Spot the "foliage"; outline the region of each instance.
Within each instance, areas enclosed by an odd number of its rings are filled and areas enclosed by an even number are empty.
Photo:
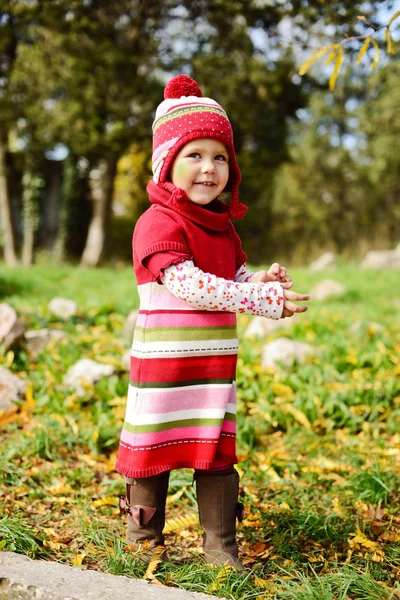
[[[340,42],[335,44],[326,46],[311,55],[311,57],[300,67],[299,75],[305,75],[313,63],[320,58],[328,54],[325,64],[327,65],[332,62],[334,66],[329,81],[329,88],[331,91],[335,89],[336,81],[343,63],[344,57],[344,45],[355,40],[364,40],[359,51],[356,61],[358,65],[366,54],[371,46],[374,51],[374,57],[369,68],[372,72],[377,67],[380,57],[380,46],[373,36],[384,28],[384,34],[383,39],[386,44],[386,50],[389,55],[395,55],[395,43],[393,39],[391,27],[393,23],[400,15],[400,11],[396,11],[385,25],[378,26],[370,21],[363,14],[356,17],[374,31],[372,35],[346,36],[346,38]]]
[[[234,599],[278,598],[308,599],[397,598],[400,561],[399,468],[400,330],[397,322],[399,287],[397,272],[360,272],[356,267],[344,266],[333,275],[348,286],[348,296],[313,306],[284,335],[319,346],[319,354],[304,365],[282,370],[262,369],[259,363],[263,341],[242,338],[238,366],[238,443],[242,501],[246,504],[246,518],[239,527],[240,551],[247,569],[245,573],[209,567],[200,561],[201,532],[194,517],[196,506],[191,471],[172,472],[167,514],[169,564],[155,564],[151,576],[164,584]],[[117,443],[124,412],[128,376],[120,360],[128,344],[120,337],[125,315],[139,302],[134,294],[131,269],[97,270],[35,267],[29,271],[4,269],[1,291],[3,301],[12,302],[29,328],[51,327],[66,331],[66,338],[43,349],[37,358],[29,357],[23,349],[8,352],[0,362],[30,381],[26,399],[17,413],[2,418],[0,466],[0,548],[79,566],[134,577],[145,577],[146,567],[124,542],[124,523],[118,515],[117,497],[125,491],[121,478],[114,470]],[[119,374],[100,381],[81,398],[63,388],[62,378],[69,366],[84,356],[115,365]],[[47,312],[47,301],[62,289],[79,301],[80,312],[63,323]],[[299,289],[308,290],[320,276],[299,270],[292,273]],[[242,315],[238,324],[241,335],[247,326],[249,318]],[[355,331],[350,327],[361,318],[364,324]],[[269,339],[282,335],[275,331]]]

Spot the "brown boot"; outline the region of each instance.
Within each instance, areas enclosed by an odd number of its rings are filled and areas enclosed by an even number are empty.
[[[164,545],[163,529],[165,524],[165,508],[168,489],[168,485],[170,472],[167,471],[154,476],[143,478],[136,478],[127,480],[132,483],[127,483],[127,498],[120,498],[120,505],[121,511],[127,513],[127,527],[126,540],[129,545],[137,546],[137,543],[149,542],[149,552],[140,556],[144,561],[148,562],[152,551],[157,546]]]
[[[208,473],[204,471],[195,473],[196,487],[199,510],[200,524],[204,531],[203,538],[203,548],[207,561],[214,565],[223,565],[227,563],[240,570],[245,568],[239,559],[236,538],[236,517],[241,519],[242,505],[238,503],[239,481],[239,476],[236,470],[233,468],[221,474],[213,472]]]

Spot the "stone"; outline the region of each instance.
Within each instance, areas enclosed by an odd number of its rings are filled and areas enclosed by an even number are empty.
[[[287,338],[279,338],[264,346],[262,354],[262,366],[280,368],[279,362],[288,367],[292,366],[296,362],[301,364],[305,362],[307,357],[317,355],[317,350],[313,347],[307,344],[291,340]]]
[[[16,312],[13,307],[4,303],[0,303],[0,346],[3,346],[6,351],[17,344],[23,337],[26,328],[25,327],[18,318]]]
[[[66,337],[66,333],[62,331],[54,329],[43,329],[41,330],[30,330],[25,333],[25,338],[26,346],[28,350],[32,355],[36,355],[40,353],[53,339],[58,341]]]
[[[262,317],[254,317],[251,321],[246,330],[243,337],[249,338],[253,338],[257,337],[261,338],[265,337],[272,332],[281,329],[286,329],[290,327],[298,321],[298,317],[295,313],[291,318],[276,319],[269,319]]]
[[[89,570],[78,569],[62,563],[39,560],[33,560],[23,555],[11,552],[1,551],[0,556],[0,599],[9,600],[31,600],[40,598],[44,600],[211,600],[217,597],[200,593],[196,593],[162,585],[152,585],[146,581]]]
[[[77,395],[81,396],[86,394],[85,386],[93,385],[103,377],[111,376],[116,371],[115,366],[97,362],[91,359],[84,358],[80,360],[69,369],[64,377],[63,382],[66,387],[70,389],[74,389]]]
[[[125,322],[122,333],[124,337],[130,341],[131,342],[133,338],[134,328],[135,330],[136,322],[138,317],[139,311],[135,310],[130,312]]]
[[[14,374],[9,370],[1,366],[0,367],[0,415],[15,413],[18,409],[18,407],[15,403],[25,399],[25,394],[27,387],[27,383]]]
[[[77,313],[77,304],[75,301],[59,297],[55,297],[48,303],[48,308],[52,314],[63,319],[67,319]]]
[[[130,349],[124,353],[124,354],[121,360],[123,369],[127,371],[130,371],[131,353]]]
[[[326,279],[319,282],[314,286],[310,292],[311,300],[314,301],[322,301],[331,298],[337,298],[341,297],[345,295],[347,290],[346,290],[345,286],[338,282],[330,279]]]
[[[382,269],[400,268],[400,254],[399,245],[393,250],[371,251],[367,253],[361,264],[362,268]]]
[[[336,255],[332,252],[326,252],[317,259],[310,264],[309,269],[313,272],[317,272],[327,270],[332,270],[336,268]]]

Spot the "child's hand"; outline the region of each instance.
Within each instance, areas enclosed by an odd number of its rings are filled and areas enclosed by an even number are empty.
[[[254,274],[251,281],[258,282],[267,282],[276,281],[286,285],[282,286],[286,289],[290,289],[293,285],[292,279],[287,273],[286,268],[282,267],[279,263],[273,263],[268,271],[262,270]]]
[[[295,312],[300,313],[304,312],[308,310],[308,306],[299,306],[293,303],[293,301],[305,301],[310,300],[310,295],[299,294],[293,291],[291,291],[287,288],[287,284],[281,284],[283,288],[284,296],[284,306],[281,318],[292,317]]]

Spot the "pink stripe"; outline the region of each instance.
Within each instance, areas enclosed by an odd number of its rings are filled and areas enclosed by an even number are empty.
[[[157,158],[166,150],[169,150],[175,143],[179,138],[180,137],[175,137],[161,145],[157,147],[152,156],[152,163],[154,163]]]
[[[177,309],[181,308],[187,310],[188,304],[184,301],[177,298],[171,293],[167,294],[163,293],[157,293],[155,290],[152,295],[151,302],[152,307],[154,310],[161,309]],[[140,286],[137,287],[140,293]],[[164,286],[157,286],[162,288]]]
[[[213,439],[217,440],[220,436],[221,428],[217,426],[204,426],[202,427],[197,426],[193,427],[186,427],[171,429],[164,431],[152,433],[147,433],[133,434],[123,429],[120,440],[132,446],[138,446],[165,443],[165,442],[183,439]]]
[[[236,421],[224,420],[221,431],[228,433],[231,433],[236,434]]]
[[[145,388],[141,388],[134,399],[135,405],[135,413],[140,414],[148,414],[155,413],[160,414],[166,412],[172,412],[176,410],[187,410],[195,408],[222,408],[226,406],[228,402],[235,403],[235,393],[232,393],[232,389],[227,388],[221,389],[207,387],[202,389],[195,389],[188,391],[189,389],[168,391],[164,389],[159,389],[157,393],[152,392],[148,392]]]
[[[152,314],[147,315],[142,313],[139,313],[136,324],[141,327],[153,328],[154,327],[194,327],[192,328],[207,326],[236,326],[236,315],[233,313],[214,313],[210,312],[206,314],[191,314],[167,313],[169,312]]]

